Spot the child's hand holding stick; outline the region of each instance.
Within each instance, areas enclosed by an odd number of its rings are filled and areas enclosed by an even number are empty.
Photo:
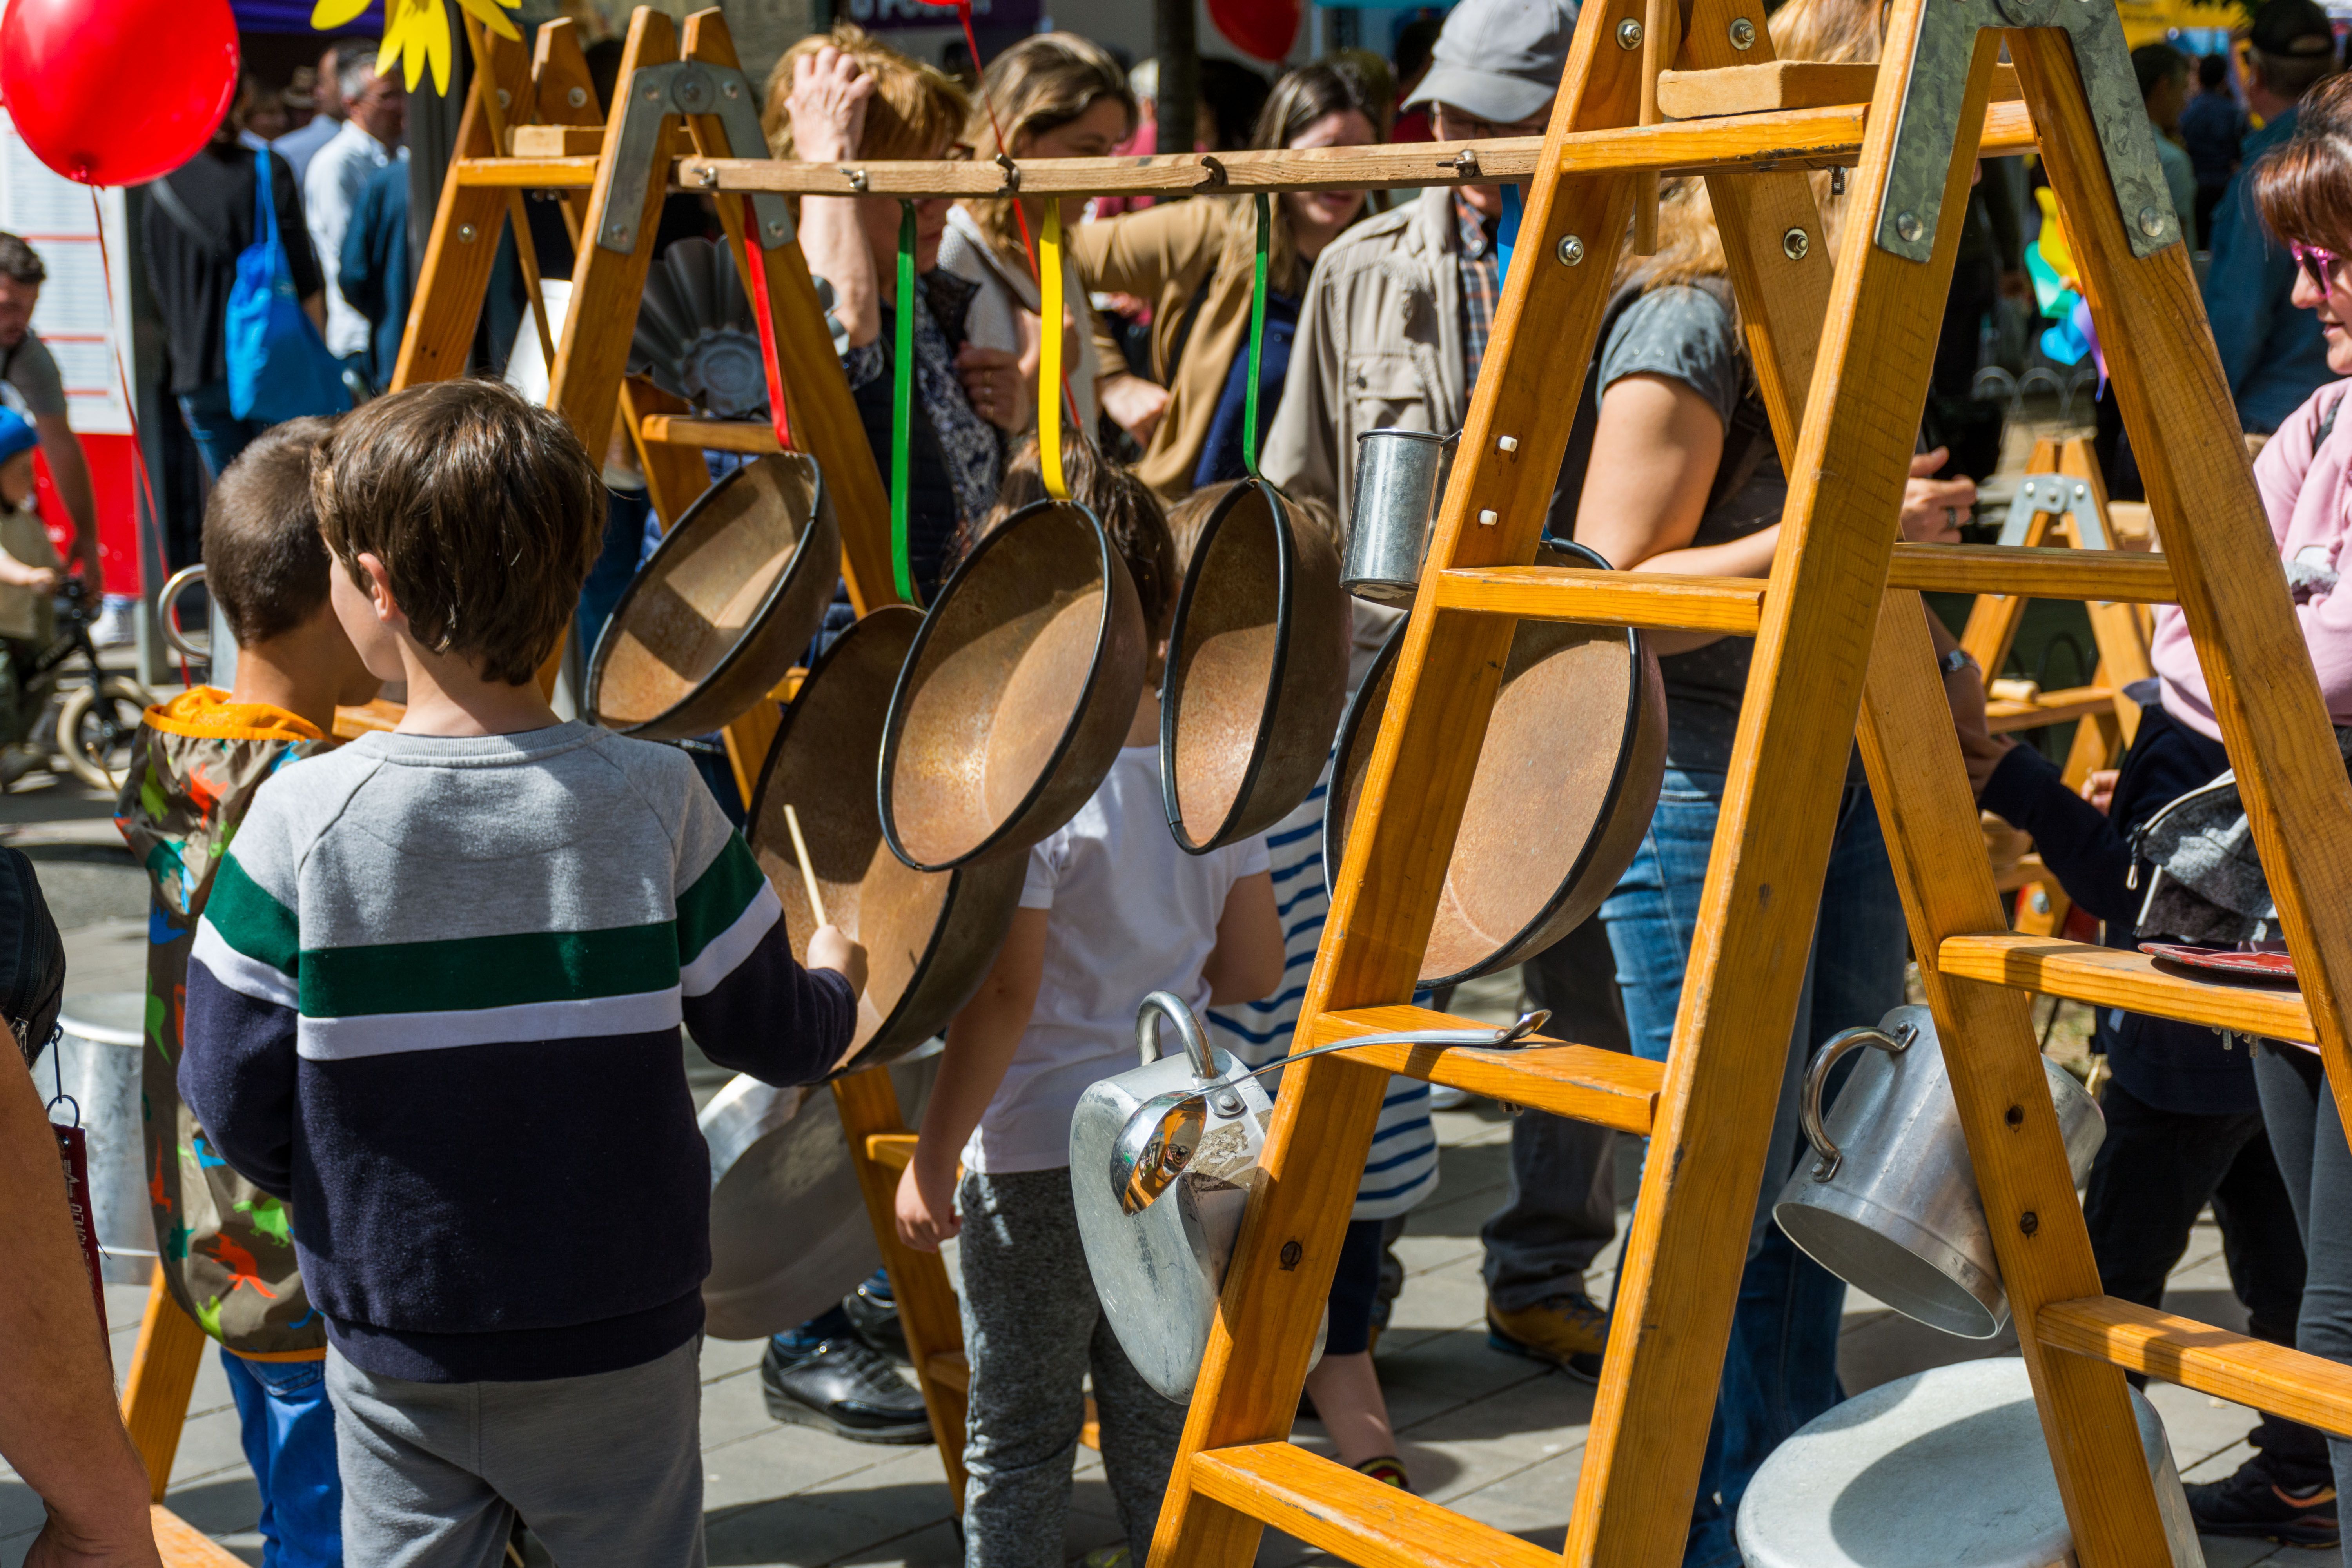
[[[794,807],[788,802],[784,807],[787,825],[817,928],[809,940],[807,967],[834,970],[850,981],[854,991],[862,995],[867,976],[866,951],[827,920],[822,895]]]

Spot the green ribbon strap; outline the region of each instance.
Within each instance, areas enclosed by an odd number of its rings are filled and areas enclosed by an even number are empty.
[[[1258,479],[1258,417],[1262,345],[1267,289],[1270,235],[1270,212],[1267,194],[1259,191],[1255,196],[1256,231],[1250,319],[1243,452],[1244,468],[1251,479]]]
[[[906,604],[918,604],[911,578],[908,540],[909,464],[914,374],[914,325],[917,308],[915,259],[917,224],[914,204],[902,200],[897,266],[890,492],[890,515],[893,568],[897,594]]]

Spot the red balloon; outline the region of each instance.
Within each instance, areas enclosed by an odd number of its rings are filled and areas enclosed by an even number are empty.
[[[236,25],[227,0],[10,0],[0,20],[0,97],[26,144],[49,169],[93,186],[145,183],[180,166],[203,147],[231,105],[239,76]]]
[[[1296,38],[1303,16],[1300,0],[1208,0],[1208,10],[1213,23],[1227,40],[1243,52],[1264,62],[1279,62],[1287,55]]]

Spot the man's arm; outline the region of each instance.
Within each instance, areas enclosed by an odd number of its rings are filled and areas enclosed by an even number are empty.
[[[148,1476],[117,1412],[106,1346],[92,1308],[89,1276],[71,1221],[57,1148],[37,1093],[11,1035],[0,1025],[0,1226],[12,1239],[12,1264],[0,1271],[0,1343],[9,1347],[7,1375],[0,1378],[0,1454],[42,1500],[48,1519],[24,1560],[29,1567],[70,1563],[110,1568],[160,1568],[150,1523]]]
[[[2204,302],[2217,348],[2233,395],[2258,366],[2271,327],[2273,303],[2266,269],[2268,246],[2259,216],[2252,211],[2250,182],[2242,175],[2233,178],[2222,202],[2214,214],[2210,264],[2203,288]]]
[[[68,573],[83,576],[94,590],[99,584],[98,540],[93,488],[86,457],[66,414],[36,415],[34,422],[56,490],[73,522],[74,535],[68,552]]]

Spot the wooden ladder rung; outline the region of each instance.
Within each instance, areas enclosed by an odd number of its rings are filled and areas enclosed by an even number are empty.
[[[458,185],[467,188],[589,189],[593,185],[599,159],[594,155],[557,157],[467,158],[456,160]]]
[[[1683,120],[1767,111],[1868,103],[1874,95],[1879,66],[1807,60],[1779,60],[1760,64],[1697,70],[1668,70],[1658,73],[1658,110],[1669,119]],[[2019,100],[2022,93],[2013,65],[1998,64],[1990,98],[1996,101]]]
[[[159,1503],[151,1505],[151,1523],[158,1556],[166,1568],[243,1568],[243,1561]]]
[[[918,1142],[918,1135],[910,1132],[868,1134],[865,1146],[866,1157],[875,1163],[901,1170],[909,1164]]]
[[[1276,1442],[1202,1451],[1190,1461],[1191,1484],[1203,1495],[1363,1568],[1559,1568],[1559,1554],[1386,1484],[1291,1444]]]
[[[513,157],[541,159],[584,156],[593,158],[602,153],[605,131],[603,125],[569,125],[536,124],[514,127],[510,133],[510,153]]]
[[[1938,949],[1937,967],[1944,973],[2080,1001],[2100,1007],[2113,1006],[2258,1037],[2314,1044],[2315,1037],[2309,1014],[2299,990],[2255,984],[2211,983],[2158,970],[2147,954],[2028,934],[2003,932],[1947,937]]]
[[[1569,134],[1561,140],[1557,173],[1564,177],[1611,173],[1653,172],[1668,174],[1742,172],[1789,165],[1828,166],[1858,162],[1870,106],[1857,102],[1833,107],[1770,110],[1728,117],[1682,121]],[[2037,145],[2029,114],[2021,101],[1989,105],[1980,146],[1985,156],[2032,150]]]
[[[1650,1134],[1664,1075],[1664,1065],[1619,1052],[1566,1043],[1505,1052],[1389,1044],[1370,1046],[1346,1056],[1389,1071],[1642,1136]],[[1309,1028],[1302,1022],[1301,1037],[1316,1045],[1335,1044],[1355,1035],[1416,1029],[1482,1027],[1480,1022],[1418,1007],[1400,1005],[1325,1013]]]
[[[2176,598],[2169,565],[2162,555],[2135,551],[2090,551],[2083,549],[1897,543],[1893,553],[1889,586],[1965,594],[1995,594],[2037,598],[2168,604]]]
[[[2044,1304],[2034,1318],[2036,1339],[2045,1347],[2110,1363],[2129,1371],[2286,1417],[2342,1436],[2352,1436],[2352,1366],[2111,1297],[2102,1296]]]
[[[2116,693],[2110,688],[2089,686],[2044,691],[2028,700],[1990,699],[1985,707],[1989,731],[2000,733],[2042,727],[2113,711]]]
[[[764,422],[718,420],[670,415],[648,415],[640,421],[639,437],[646,443],[755,454],[775,453],[782,449],[772,426]]]

